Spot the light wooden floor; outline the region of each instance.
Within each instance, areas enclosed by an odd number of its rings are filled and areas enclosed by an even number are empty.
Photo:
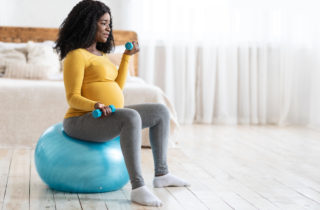
[[[222,126],[194,125],[192,126],[183,126],[180,132],[180,143],[178,148],[169,149],[168,158],[171,172],[186,179],[191,183],[191,187],[185,188],[175,188],[153,189],[151,185],[153,167],[151,151],[147,149],[142,150],[143,169],[146,182],[156,195],[162,199],[164,206],[160,209],[168,209],[172,210],[185,209],[199,210],[204,209],[242,209],[246,210],[257,209],[291,209],[304,209],[313,210],[320,209],[320,132],[306,128],[289,128],[245,126],[226,127]],[[143,207],[129,202],[130,188],[129,184],[119,191],[100,194],[71,194],[54,191],[48,188],[40,179],[35,170],[33,158],[33,149],[25,148],[0,148],[0,209],[19,209],[23,210],[30,209],[38,210],[49,209],[138,209],[156,209],[148,207]]]

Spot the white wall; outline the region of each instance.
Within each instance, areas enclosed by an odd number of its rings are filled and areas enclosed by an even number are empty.
[[[0,0],[0,26],[18,26],[41,27],[59,27],[62,22],[67,16],[71,10],[80,0]],[[133,0],[102,0],[102,2],[106,3],[111,9],[112,14],[114,22],[114,29],[132,29],[132,28],[128,21],[130,18],[132,11],[130,11],[130,7],[133,3]]]

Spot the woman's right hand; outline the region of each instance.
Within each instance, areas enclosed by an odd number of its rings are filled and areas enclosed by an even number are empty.
[[[103,113],[101,117],[105,116],[106,117],[110,115],[111,115],[112,111],[110,107],[109,106],[105,106],[105,105],[99,102],[97,102],[94,106],[95,109],[100,109],[102,113]]]
[[[133,47],[131,50],[127,50],[127,48],[124,53],[124,54],[131,55],[133,55],[139,52],[140,50],[139,43],[136,41],[132,41]]]

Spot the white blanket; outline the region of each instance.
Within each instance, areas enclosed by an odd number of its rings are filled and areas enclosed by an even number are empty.
[[[0,146],[10,146],[35,147],[37,141],[40,136],[49,126],[61,121],[68,107],[65,97],[64,87],[62,81],[37,80],[24,80],[0,78]],[[170,133],[169,146],[174,146],[176,142],[174,135],[178,127],[176,113],[173,106],[161,90],[155,86],[149,85],[139,78],[129,77],[124,91],[125,105],[153,102],[161,103],[166,105],[170,111],[171,119],[170,123],[171,127]],[[148,130],[144,129],[142,133],[142,146],[149,146]]]

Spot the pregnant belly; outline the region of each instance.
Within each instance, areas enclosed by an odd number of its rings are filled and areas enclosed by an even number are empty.
[[[124,98],[123,93],[121,89],[117,83],[113,81],[109,81],[107,82],[97,82],[88,84],[84,84],[82,88],[82,95],[87,98],[96,101],[100,102],[106,105],[113,105],[117,108],[123,108],[124,104]]]

